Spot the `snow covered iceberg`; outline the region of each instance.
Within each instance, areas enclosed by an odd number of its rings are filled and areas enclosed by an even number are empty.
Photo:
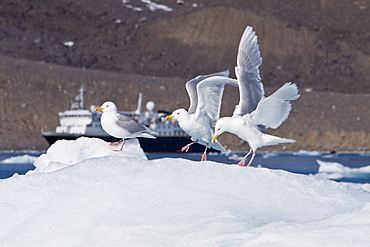
[[[119,156],[124,157],[133,157],[146,160],[148,160],[140,146],[139,141],[135,138],[126,140],[121,152],[114,151],[122,146],[113,146],[102,140],[97,138],[93,138],[81,137],[74,141],[63,140],[59,140],[55,143],[47,150],[46,154],[42,154],[34,163],[36,169],[29,172],[29,174],[41,172],[51,172],[77,163],[87,159],[99,157],[113,156],[115,157]]]
[[[329,162],[325,161],[317,160],[317,162],[319,166],[318,174],[315,175],[318,177],[337,180],[345,178],[369,178],[370,176],[370,166],[367,166],[358,168],[354,168],[346,167],[341,164],[337,162]]]
[[[60,142],[51,148],[35,162],[37,170],[24,176],[15,175],[11,178],[0,181],[0,246],[267,246],[367,246],[370,241],[370,194],[368,186],[334,182],[326,179],[263,168],[242,167],[211,162],[196,162],[183,159],[169,158],[153,160],[147,160],[136,142],[127,143],[127,150],[122,152],[114,152],[107,143],[88,138],[70,142]]]

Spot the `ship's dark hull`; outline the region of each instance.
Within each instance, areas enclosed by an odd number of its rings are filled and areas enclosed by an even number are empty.
[[[141,146],[145,153],[146,152],[181,152],[181,148],[191,142],[190,137],[157,137],[156,139],[140,138],[138,138]],[[204,151],[205,147],[199,144],[195,144],[190,147],[189,152],[202,152]]]
[[[156,152],[160,153],[167,152],[181,152],[181,148],[191,142],[190,137],[186,136],[160,136],[155,139],[143,138],[138,138],[142,149],[146,152]],[[75,140],[81,136],[99,138],[108,142],[118,141],[119,139],[109,136],[89,136],[78,134],[62,134],[50,132],[51,133],[42,133],[44,137],[48,142],[51,145],[58,140]],[[189,152],[204,152],[205,147],[199,144],[194,144],[190,147]],[[210,151],[215,151],[214,149]]]

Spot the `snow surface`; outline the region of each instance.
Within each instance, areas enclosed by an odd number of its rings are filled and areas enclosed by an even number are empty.
[[[63,42],[63,45],[67,47],[71,47],[75,44],[74,43],[73,41],[65,41],[67,42]]]
[[[142,4],[143,2],[147,8],[151,11],[161,10],[166,12],[170,12],[174,10],[173,9],[163,4],[159,4],[154,2],[150,0],[141,0]],[[131,1],[127,0],[122,0],[122,2],[127,8],[132,9],[135,11],[143,11],[143,8],[139,7],[136,7],[128,3]]]
[[[18,175],[0,181],[0,246],[268,246],[368,246],[370,239],[370,186],[336,182],[312,176],[299,175],[279,170],[271,170],[264,168],[242,167],[211,162],[196,162],[183,159],[170,158],[147,160],[136,139],[127,142],[122,152],[116,152],[105,142],[98,139],[81,138],[75,141],[58,141],[48,149],[47,153],[40,156],[35,162],[36,170],[23,176]]]

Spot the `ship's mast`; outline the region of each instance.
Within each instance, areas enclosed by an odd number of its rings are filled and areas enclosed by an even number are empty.
[[[79,94],[75,96],[74,101],[71,102],[71,109],[74,110],[72,109],[81,110],[79,109],[83,110],[84,108],[84,96],[83,96],[85,91],[82,85],[81,88],[79,90]]]
[[[80,94],[79,101],[80,99],[79,104],[79,109],[84,109],[84,96],[83,96],[85,91],[82,85],[80,89],[79,90]]]
[[[140,91],[139,95],[138,102],[137,110],[136,108],[135,114],[140,114],[141,113],[142,103],[142,94]]]

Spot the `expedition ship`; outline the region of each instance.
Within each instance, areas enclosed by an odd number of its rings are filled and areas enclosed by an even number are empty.
[[[180,152],[181,148],[190,142],[190,138],[179,126],[175,120],[166,120],[165,117],[171,113],[163,111],[154,112],[155,106],[154,102],[150,101],[146,103],[146,111],[142,113],[142,93],[139,93],[138,104],[136,111],[119,111],[124,114],[134,119],[157,133],[156,139],[138,138],[141,146],[144,152]],[[100,118],[102,113],[95,110],[96,106],[91,104],[90,109],[84,109],[84,95],[85,89],[81,87],[78,95],[76,95],[71,105],[71,109],[59,113],[60,125],[56,127],[56,130],[47,132],[41,131],[41,133],[50,145],[61,139],[70,140],[74,140],[80,137],[96,137],[110,142],[119,140],[111,136],[104,131],[100,123]],[[195,144],[190,148],[189,152],[204,152],[204,147],[198,144]]]

